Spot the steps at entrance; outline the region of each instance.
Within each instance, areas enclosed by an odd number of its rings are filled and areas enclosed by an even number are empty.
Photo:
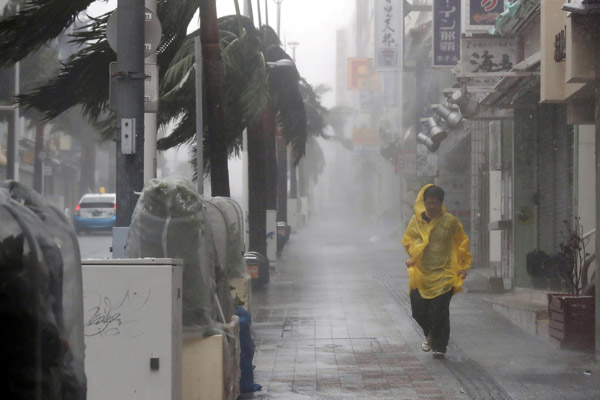
[[[487,297],[482,300],[491,305],[493,309],[505,317],[510,321],[533,335],[548,337],[548,320],[547,301],[544,301],[546,293],[541,291],[521,289],[517,289],[512,293],[507,295]]]

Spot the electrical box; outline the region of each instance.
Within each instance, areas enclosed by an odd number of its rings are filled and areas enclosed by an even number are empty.
[[[121,150],[122,154],[135,154],[136,149],[135,148],[136,118],[122,118],[121,121]]]
[[[170,400],[180,400],[182,393],[182,261],[171,259],[149,259],[82,259],[84,302],[85,365],[88,387],[87,399]]]

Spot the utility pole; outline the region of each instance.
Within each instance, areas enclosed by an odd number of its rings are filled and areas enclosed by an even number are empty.
[[[204,131],[203,124],[203,68],[202,45],[200,36],[199,35],[195,37],[195,63],[196,67],[195,71],[196,89],[195,97],[196,101],[196,139],[197,161],[197,190],[200,195],[204,195],[204,158],[203,153],[204,149],[203,142]]]
[[[117,175],[116,186],[117,208],[116,227],[126,227],[130,225],[133,211],[138,197],[134,192],[142,192],[144,181],[144,82],[145,78],[144,65],[144,25],[145,17],[144,0],[118,0],[117,50],[117,80],[116,84],[117,102],[117,141],[116,164]]]
[[[157,112],[148,112],[144,114],[144,184],[146,184],[152,179],[157,177]],[[157,0],[145,0],[146,8],[153,12],[157,16]],[[151,55],[147,56],[145,62],[151,64],[157,64],[157,53],[153,52]],[[156,77],[151,77],[158,79],[158,74]]]

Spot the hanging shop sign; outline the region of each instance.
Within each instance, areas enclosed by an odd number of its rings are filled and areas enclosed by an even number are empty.
[[[373,59],[367,58],[348,58],[348,90],[364,90],[373,91],[378,90],[380,86],[379,81],[379,74],[373,70]]]
[[[375,30],[374,34],[375,46],[375,62],[374,69],[378,71],[399,71],[402,66],[403,54],[403,31],[404,27],[403,18],[404,17],[403,6],[404,0],[375,0],[375,21],[374,26]]]
[[[461,35],[461,0],[433,0],[433,67],[454,67],[459,62],[461,49],[460,47]]]
[[[498,72],[507,72],[511,70],[516,62],[516,39],[510,38],[493,37],[491,38],[463,38],[461,42],[461,72],[469,74],[486,74]]]
[[[505,0],[467,0],[466,3],[467,8],[466,13],[466,22],[465,27],[466,31],[487,31],[494,27],[494,23],[496,19],[504,10]]]

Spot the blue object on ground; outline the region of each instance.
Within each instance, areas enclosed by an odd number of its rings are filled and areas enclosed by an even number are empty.
[[[240,392],[254,392],[262,389],[261,385],[254,383],[253,367],[252,363],[255,349],[254,343],[250,333],[251,319],[251,315],[243,306],[236,306],[235,314],[239,317],[240,329],[240,367],[241,371],[240,386]]]

